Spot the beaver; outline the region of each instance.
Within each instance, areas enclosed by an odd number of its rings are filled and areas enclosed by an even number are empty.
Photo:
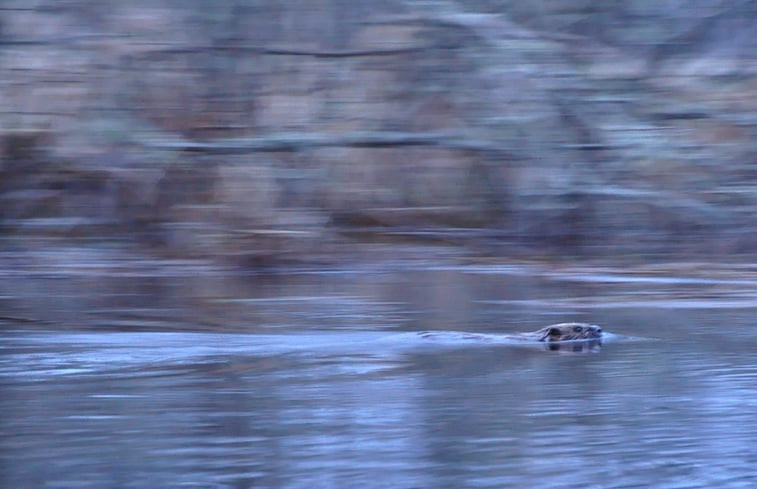
[[[578,353],[581,352],[596,352],[600,350],[602,345],[602,329],[597,325],[582,323],[559,323],[542,328],[534,332],[526,333],[519,333],[512,335],[508,335],[509,338],[532,342],[542,342],[546,350]]]
[[[602,329],[596,325],[584,323],[560,323],[544,327],[534,332],[526,333],[519,333],[512,335],[513,338],[520,339],[544,342],[573,341],[590,340],[597,341],[601,339],[602,335]]]
[[[602,340],[602,330],[599,326],[591,324],[571,322],[550,325],[533,332],[528,332],[494,335],[488,334],[427,331],[419,332],[420,336],[424,338],[453,339],[453,338],[489,342],[500,340],[505,340],[511,343],[515,341],[527,344],[546,343],[552,349],[558,349],[560,344],[570,345],[574,347],[585,346],[601,346]]]

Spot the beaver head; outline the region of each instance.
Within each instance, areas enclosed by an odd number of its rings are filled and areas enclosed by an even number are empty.
[[[558,341],[595,340],[601,339],[602,331],[600,326],[583,323],[561,323],[542,328],[536,332],[539,336],[539,341],[553,342]]]

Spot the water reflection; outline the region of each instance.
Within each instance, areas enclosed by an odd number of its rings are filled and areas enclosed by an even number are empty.
[[[569,353],[581,353],[598,352],[602,346],[602,340],[590,340],[588,341],[582,341],[551,343],[544,344],[543,347],[546,351]]]
[[[695,309],[592,307],[610,296],[620,298],[638,293],[636,282],[612,284],[461,270],[394,271],[389,270],[255,279],[208,277],[205,284],[151,278],[149,288],[160,288],[161,298],[122,293],[143,290],[129,279],[92,288],[93,282],[28,279],[46,291],[56,290],[59,296],[32,297],[29,283],[6,291],[7,297],[25,290],[30,301],[74,316],[74,309],[61,297],[74,297],[95,307],[76,326],[61,320],[60,331],[50,331],[49,324],[8,324],[0,337],[0,455],[3,487],[536,487],[752,487],[756,482],[755,463],[757,359],[751,309],[705,308],[733,291],[723,285],[691,284],[686,294],[703,302]],[[553,352],[550,344],[525,347],[502,340],[502,333],[532,330],[565,315],[565,305],[550,297],[588,297],[597,289],[596,303],[573,311],[575,320],[588,318],[621,336],[645,336],[655,341],[628,341],[610,335],[603,344],[579,343],[593,354],[574,354],[579,342]],[[646,293],[660,302],[671,296],[666,282]],[[542,301],[538,307],[502,301],[529,297]],[[130,326],[147,318],[143,331],[135,333]],[[416,334],[422,329],[436,331],[432,336]],[[19,311],[23,304],[5,301]]]

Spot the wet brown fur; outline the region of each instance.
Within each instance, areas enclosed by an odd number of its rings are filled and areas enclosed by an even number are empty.
[[[602,329],[598,326],[585,323],[560,323],[544,327],[532,333],[520,333],[514,336],[518,338],[546,342],[570,341],[593,340],[599,340],[602,336]]]

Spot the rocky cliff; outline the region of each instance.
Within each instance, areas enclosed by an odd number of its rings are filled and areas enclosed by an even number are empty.
[[[340,0],[240,1],[6,1],[0,4],[1,113],[0,219],[4,234],[30,240],[52,237],[127,240],[149,249],[190,256],[216,256],[252,264],[333,256],[356,240],[430,240],[456,244],[472,252],[591,253],[751,253],[757,248],[755,162],[757,133],[757,8],[749,1],[686,0],[613,2]]]

